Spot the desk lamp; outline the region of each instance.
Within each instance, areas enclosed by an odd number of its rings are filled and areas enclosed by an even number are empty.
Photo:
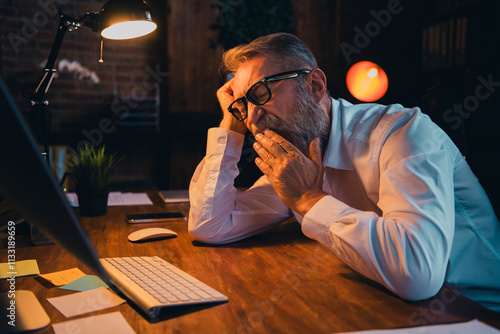
[[[44,74],[40,82],[33,93],[27,96],[31,102],[30,109],[30,122],[37,138],[43,146],[43,150],[42,154],[50,167],[49,151],[47,138],[48,122],[48,113],[47,111],[48,101],[43,98],[49,88],[56,70],[54,66],[66,31],[72,31],[82,27],[89,27],[92,31],[101,33],[100,62],[102,62],[103,37],[109,39],[119,40],[135,38],[148,34],[156,29],[151,8],[143,0],[110,0],[106,2],[98,13],[88,13],[79,19],[74,19],[63,13],[59,7],[59,14],[60,18],[58,30],[54,41],[46,64],[44,70]]]

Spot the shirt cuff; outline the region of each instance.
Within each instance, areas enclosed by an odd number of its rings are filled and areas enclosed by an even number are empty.
[[[207,151],[207,155],[223,155],[235,158],[240,158],[244,140],[245,136],[237,132],[232,131],[220,128],[211,128],[208,130]]]
[[[317,202],[304,216],[301,224],[303,233],[308,237],[316,240],[326,245],[329,245],[329,232],[331,225],[335,222],[337,217],[350,208],[349,206],[333,197],[334,196],[325,196]]]

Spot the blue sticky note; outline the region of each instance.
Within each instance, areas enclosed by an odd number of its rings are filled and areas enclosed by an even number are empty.
[[[102,286],[103,287],[108,288],[108,285],[98,277],[94,275],[86,275],[72,282],[67,284],[60,287],[60,289],[72,290],[77,291],[85,291],[94,289]]]

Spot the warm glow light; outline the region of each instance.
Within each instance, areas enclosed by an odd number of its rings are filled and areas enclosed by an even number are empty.
[[[140,20],[142,21],[130,21],[118,23],[111,26],[101,31],[101,35],[105,38],[116,40],[130,39],[142,36],[148,34],[156,29],[156,24],[152,22],[148,21]]]
[[[386,93],[388,86],[388,79],[384,70],[375,63],[367,61],[363,61],[358,63],[357,63],[350,68],[347,74],[346,80],[347,86],[351,94],[358,100],[366,102],[372,102],[378,100]]]
[[[372,79],[373,79],[377,76],[378,72],[376,68],[373,68],[368,71],[367,76]]]

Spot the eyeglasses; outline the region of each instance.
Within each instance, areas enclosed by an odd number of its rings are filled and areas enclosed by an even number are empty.
[[[237,120],[242,121],[247,118],[247,100],[257,106],[264,105],[270,100],[272,95],[268,83],[297,77],[301,74],[306,74],[310,73],[310,70],[293,70],[269,76],[262,79],[257,82],[250,87],[244,96],[234,101],[229,105],[228,110]]]

